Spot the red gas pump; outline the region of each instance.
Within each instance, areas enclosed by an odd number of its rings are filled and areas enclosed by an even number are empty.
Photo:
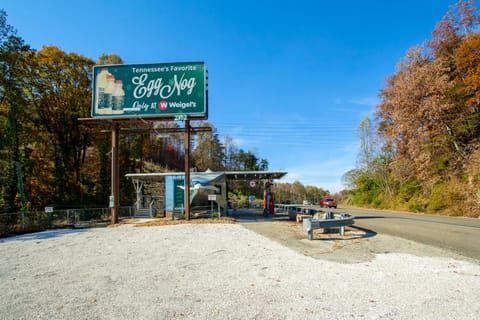
[[[272,189],[273,183],[270,181],[266,181],[264,187],[264,199],[263,204],[264,214],[273,214],[275,213],[274,200],[274,194]]]

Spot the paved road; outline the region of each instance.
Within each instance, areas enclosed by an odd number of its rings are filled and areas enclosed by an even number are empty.
[[[307,240],[307,235],[303,230],[302,225],[290,220],[287,214],[282,212],[265,217],[260,210],[246,210],[236,211],[234,215],[238,222],[247,228],[306,255],[320,259],[325,259],[345,263],[353,263],[371,260],[376,254],[387,253],[406,253],[421,256],[452,257],[458,259],[465,259],[480,263],[480,219],[476,219],[412,214],[361,209],[350,209],[341,208],[330,211],[347,212],[356,216],[355,225],[348,229],[344,238],[335,233],[318,236],[312,241]]]
[[[385,234],[419,242],[454,251],[465,256],[480,260],[480,219],[476,218],[453,217],[406,213],[349,208],[347,209],[337,209],[337,211],[342,211],[355,215],[355,225],[364,228],[368,229],[380,234]]]

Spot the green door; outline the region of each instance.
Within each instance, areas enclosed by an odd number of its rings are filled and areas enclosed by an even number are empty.
[[[174,208],[184,208],[185,204],[184,203],[185,196],[184,198],[184,188],[183,190],[184,184],[184,179],[173,180],[174,188]],[[179,187],[181,186],[182,188]]]

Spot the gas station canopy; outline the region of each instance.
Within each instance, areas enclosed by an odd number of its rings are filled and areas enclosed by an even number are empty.
[[[279,179],[287,174],[287,172],[279,171],[220,171],[216,172],[208,171],[206,172],[191,172],[192,175],[204,176],[216,176],[224,174],[228,180],[253,180],[258,179],[262,180],[271,179]],[[154,181],[158,181],[168,176],[182,176],[186,174],[182,172],[175,172],[173,173],[134,173],[126,174],[126,177],[135,180],[148,181],[152,182]]]

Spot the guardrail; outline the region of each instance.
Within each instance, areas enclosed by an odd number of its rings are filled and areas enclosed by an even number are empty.
[[[340,235],[343,236],[345,232],[344,229],[345,226],[350,226],[354,224],[354,218],[352,215],[344,213],[337,213],[327,212],[327,219],[319,219],[303,218],[303,228],[307,233],[309,241],[313,239],[313,231],[317,229],[334,228],[340,228]]]
[[[295,204],[297,205],[287,204],[276,204],[275,206],[275,210],[287,213],[289,217],[292,221],[296,219],[298,214],[303,215],[313,215],[319,212],[324,212],[323,210],[319,209],[313,208],[310,206],[306,206]]]
[[[307,233],[309,241],[313,239],[313,231],[317,229],[334,228],[340,228],[340,235],[344,236],[345,226],[350,226],[354,224],[354,216],[346,213],[336,213],[322,209],[312,208],[312,206],[284,204],[276,204],[275,207],[278,211],[286,212],[291,220],[297,220],[297,222],[303,221],[303,228]],[[326,219],[312,219],[313,216],[318,213],[326,213]],[[301,216],[301,220],[297,218]]]

